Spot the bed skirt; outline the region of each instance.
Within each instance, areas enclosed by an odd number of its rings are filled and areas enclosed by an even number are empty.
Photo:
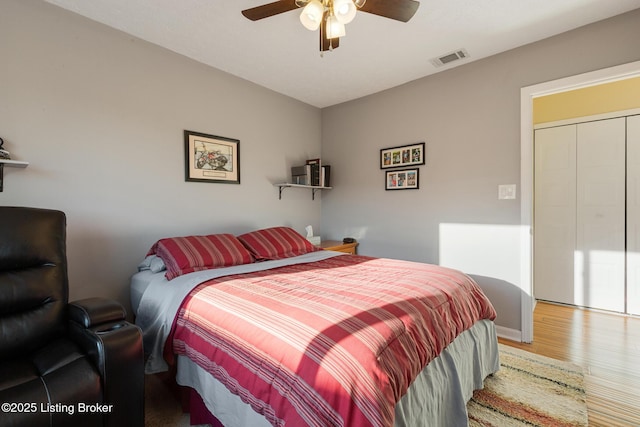
[[[499,355],[494,322],[482,319],[458,336],[440,355],[425,367],[396,406],[395,411],[395,427],[415,427],[427,425],[447,425],[464,426],[468,424],[466,404],[472,396],[473,390],[482,388],[484,379],[499,369]],[[204,370],[185,356],[179,356],[176,380],[178,384],[191,388],[197,392],[201,399],[192,399],[192,424],[216,421],[221,425],[228,427],[248,426],[259,427],[270,427],[269,422]],[[213,419],[207,419],[207,412],[214,415]]]

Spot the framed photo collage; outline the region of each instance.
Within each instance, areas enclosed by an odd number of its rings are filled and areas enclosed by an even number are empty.
[[[421,142],[416,144],[380,149],[380,168],[385,170],[385,190],[394,190],[415,189],[419,189],[419,169],[417,166],[425,164],[425,142]]]

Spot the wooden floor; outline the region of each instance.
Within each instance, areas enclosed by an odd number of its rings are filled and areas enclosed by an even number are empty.
[[[590,426],[631,426],[636,427],[640,426],[640,318],[606,313],[590,310],[538,302],[534,311],[534,343],[526,344],[500,339],[501,343],[553,358],[572,362],[585,368],[585,383]]]

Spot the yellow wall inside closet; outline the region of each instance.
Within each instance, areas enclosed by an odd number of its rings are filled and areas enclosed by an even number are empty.
[[[533,99],[533,124],[537,124],[618,111],[640,108],[640,77],[636,77],[618,81],[540,97]]]

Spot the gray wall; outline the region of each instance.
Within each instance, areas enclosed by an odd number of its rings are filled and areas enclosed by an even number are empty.
[[[371,96],[321,111],[38,0],[1,0],[0,7],[0,133],[15,158],[31,162],[27,170],[5,168],[5,190],[0,195],[1,205],[23,205],[61,209],[68,214],[68,245],[72,299],[93,295],[113,296],[128,304],[128,281],[137,264],[154,240],[171,235],[243,231],[278,224],[290,225],[302,232],[308,223],[324,238],[358,237],[362,254],[440,263],[465,270],[477,278],[499,311],[498,325],[519,331],[519,244],[520,200],[497,201],[497,184],[520,184],[520,87],[640,59],[635,41],[640,39],[640,10],[483,60],[477,61]],[[184,183],[183,129],[236,138],[241,141],[241,185]],[[378,157],[380,148],[426,141],[427,164],[420,168],[420,190],[385,192]],[[287,179],[290,166],[319,155],[332,165],[333,190],[324,192],[313,201],[307,191],[287,189],[280,201],[273,183]]]
[[[499,311],[497,325],[520,331],[520,243],[518,227],[520,223],[520,94],[521,87],[634,61],[640,60],[640,9],[629,13],[485,59],[454,68],[377,94],[325,109],[322,113],[322,157],[331,164],[334,189],[324,196],[322,208],[322,230],[333,237],[354,236],[360,241],[360,254],[406,259],[450,265],[475,275]],[[426,165],[420,168],[420,190],[384,191],[384,172],[379,169],[379,149],[414,143],[426,141]],[[518,184],[518,198],[514,200],[497,200],[498,184]]]
[[[321,126],[320,110],[198,63],[46,3],[32,0],[1,0],[0,11],[0,134],[14,159],[31,162],[26,169],[5,168],[4,192],[0,194],[0,204],[62,209],[68,216],[68,256],[72,299],[95,295],[113,296],[128,305],[128,279],[155,239],[176,235],[224,232],[238,233],[272,225],[289,225],[302,232],[309,223],[319,230],[321,195],[311,202],[311,194],[301,190],[286,190],[281,201],[272,183],[286,181],[290,166],[320,154]],[[184,182],[184,129],[240,139],[241,185]]]

